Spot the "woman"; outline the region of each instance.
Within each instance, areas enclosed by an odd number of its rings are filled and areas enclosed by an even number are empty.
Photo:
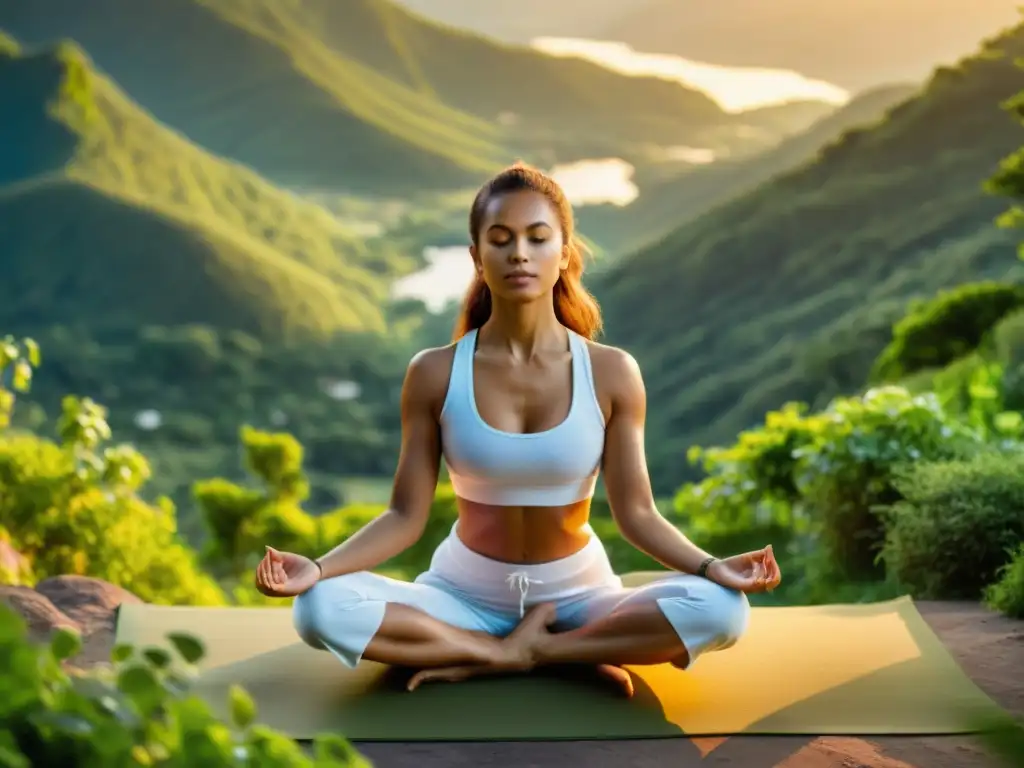
[[[471,253],[476,269],[451,346],[421,351],[409,364],[402,395],[402,443],[389,509],[317,561],[270,548],[257,568],[256,583],[264,595],[297,596],[293,607],[296,630],[307,645],[330,651],[349,668],[364,659],[419,669],[409,682],[410,690],[429,679],[459,680],[473,675],[526,670],[549,664],[592,664],[631,691],[629,677],[619,665],[671,663],[685,670],[703,653],[731,647],[745,630],[749,612],[746,593],[775,588],[781,577],[771,548],[722,559],[712,558],[675,529],[655,508],[644,453],[645,390],[636,362],[624,351],[592,342],[601,325],[597,304],[581,285],[583,254],[573,231],[572,209],[559,185],[539,171],[518,163],[499,174],[480,190],[470,212]],[[602,469],[613,517],[624,538],[674,572],[638,588],[623,588],[587,520],[597,475]],[[434,554],[429,569],[409,584],[370,571],[416,542],[424,530],[443,458],[458,500],[458,520]]]

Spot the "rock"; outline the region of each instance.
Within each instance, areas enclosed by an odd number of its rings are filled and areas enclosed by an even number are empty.
[[[80,625],[84,634],[90,635],[99,630],[113,631],[115,622],[116,609],[123,603],[141,603],[141,599],[127,590],[99,579],[75,575],[63,575],[42,580],[36,585],[35,590],[48,598],[62,612]]]
[[[0,600],[8,605],[25,620],[30,636],[37,641],[46,641],[54,629],[58,627],[70,628],[81,632],[81,626],[55,606],[48,597],[29,587],[28,586],[0,586]]]
[[[74,575],[63,575],[42,580],[34,589],[22,586],[0,586],[0,597],[26,620],[31,638],[37,642],[46,642],[56,626],[74,628],[82,635],[82,650],[73,660],[72,666],[81,667],[108,661],[114,635],[116,610],[122,603],[142,603],[139,597],[124,589],[99,579]]]

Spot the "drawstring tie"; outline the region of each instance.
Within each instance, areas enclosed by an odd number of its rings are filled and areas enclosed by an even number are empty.
[[[535,579],[531,579],[525,571],[517,571],[510,574],[506,580],[511,590],[518,588],[520,592],[520,618],[524,617],[525,609],[525,600],[530,583],[539,584],[544,582]]]

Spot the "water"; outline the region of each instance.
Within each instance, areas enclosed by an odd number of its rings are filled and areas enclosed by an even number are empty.
[[[818,100],[837,105],[845,104],[850,98],[849,92],[832,83],[810,78],[791,70],[763,68],[722,66],[689,60],[675,55],[639,52],[622,42],[576,38],[540,37],[532,41],[533,47],[550,55],[582,58],[627,75],[663,77],[701,91],[716,101],[725,111],[734,113],[756,108],[777,105],[796,100]]]
[[[423,301],[431,312],[440,312],[450,300],[461,298],[472,281],[474,273],[473,263],[467,246],[426,247],[423,254],[428,263],[427,267],[396,282],[393,287],[393,295],[397,298],[415,298]]]

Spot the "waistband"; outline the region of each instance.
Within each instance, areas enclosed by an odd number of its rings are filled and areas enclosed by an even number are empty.
[[[421,578],[428,581],[437,578],[477,601],[495,609],[504,610],[516,607],[522,617],[528,604],[568,599],[596,589],[619,586],[621,582],[613,570],[602,542],[588,524],[584,530],[590,535],[587,544],[572,555],[550,562],[531,564],[509,563],[488,558],[468,548],[459,537],[456,521],[448,536],[436,549],[429,570]]]

